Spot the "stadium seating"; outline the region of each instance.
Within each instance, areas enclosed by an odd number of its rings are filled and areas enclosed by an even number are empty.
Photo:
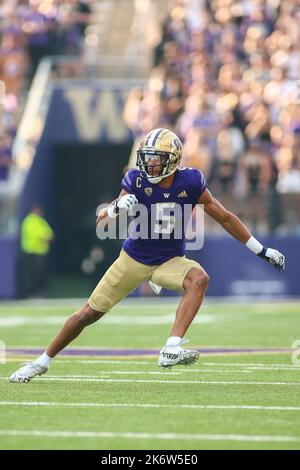
[[[152,128],[165,127],[175,130],[184,142],[184,165],[202,168],[214,193],[230,208],[240,215],[250,228],[260,233],[299,233],[300,227],[300,106],[300,87],[298,79],[300,71],[299,46],[300,42],[299,21],[300,11],[298,2],[293,0],[268,2],[264,0],[254,2],[218,1],[212,2],[175,0],[171,2],[168,14],[163,23],[160,40],[154,49],[153,58],[153,67],[147,90],[134,91],[131,95],[127,107],[126,119],[138,138]],[[206,227],[214,230],[207,220]]]

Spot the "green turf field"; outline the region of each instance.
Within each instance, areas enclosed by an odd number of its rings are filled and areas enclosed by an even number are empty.
[[[203,350],[200,361],[190,368],[179,367],[164,371],[157,367],[155,350],[160,348],[168,336],[176,304],[162,302],[154,303],[140,300],[136,303],[123,303],[116,307],[104,319],[86,329],[79,339],[72,344],[73,351],[80,354],[81,347],[86,349],[79,356],[59,356],[48,373],[28,384],[10,384],[7,378],[23,361],[36,357],[25,354],[24,350],[44,348],[66,318],[78,304],[67,304],[62,301],[0,304],[0,340],[4,341],[8,350],[6,364],[0,365],[0,449],[300,449],[300,365],[292,363],[292,343],[300,338],[300,303],[261,303],[233,304],[208,302],[202,309],[188,333],[189,345]]]

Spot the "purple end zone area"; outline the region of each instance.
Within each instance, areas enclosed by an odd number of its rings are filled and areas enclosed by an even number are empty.
[[[63,351],[58,355],[65,356],[89,356],[93,357],[114,356],[121,356],[125,357],[132,356],[151,356],[158,355],[160,351],[157,349],[114,349],[80,348],[71,348]],[[200,354],[208,355],[215,354],[233,354],[262,353],[290,353],[292,350],[288,348],[261,348],[257,347],[241,348],[227,348],[197,348]],[[7,348],[7,353],[17,355],[39,355],[43,353],[45,349],[31,348]]]

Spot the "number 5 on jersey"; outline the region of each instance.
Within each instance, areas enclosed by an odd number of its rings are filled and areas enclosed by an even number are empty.
[[[175,208],[176,202],[163,202],[161,203],[155,203],[155,220],[154,233],[161,234],[170,234],[173,232],[175,224],[175,215],[170,215],[170,210]]]

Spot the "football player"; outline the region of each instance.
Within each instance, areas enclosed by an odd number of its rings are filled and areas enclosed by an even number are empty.
[[[285,256],[273,248],[267,248],[254,238],[238,217],[223,207],[207,188],[203,174],[197,169],[180,167],[182,156],[182,143],[173,132],[162,128],[153,130],[143,139],[137,152],[137,169],[129,170],[123,178],[121,191],[118,198],[100,213],[97,218],[97,224],[106,224],[109,219],[118,217],[121,212],[128,211],[139,203],[146,207],[150,222],[152,215],[155,221],[154,229],[155,235],[147,238],[129,236],[125,242],[118,258],[104,275],[86,303],[67,320],[63,327],[43,354],[33,362],[22,367],[10,376],[11,382],[28,382],[35,376],[44,374],[48,369],[52,359],[83,331],[85,327],[97,321],[115,305],[144,281],[148,280],[157,293],[161,287],[183,292],[169,337],[159,355],[158,365],[165,368],[177,365],[187,365],[195,363],[199,356],[198,351],[183,347],[185,341],[184,336],[199,309],[209,284],[209,277],[204,268],[197,262],[185,257],[185,239],[184,234],[179,238],[172,236],[176,217],[164,214],[163,207],[174,207],[174,202],[182,208],[188,203],[193,207],[197,204],[202,204],[205,212],[218,222],[230,234],[254,253],[280,271],[285,267]]]

